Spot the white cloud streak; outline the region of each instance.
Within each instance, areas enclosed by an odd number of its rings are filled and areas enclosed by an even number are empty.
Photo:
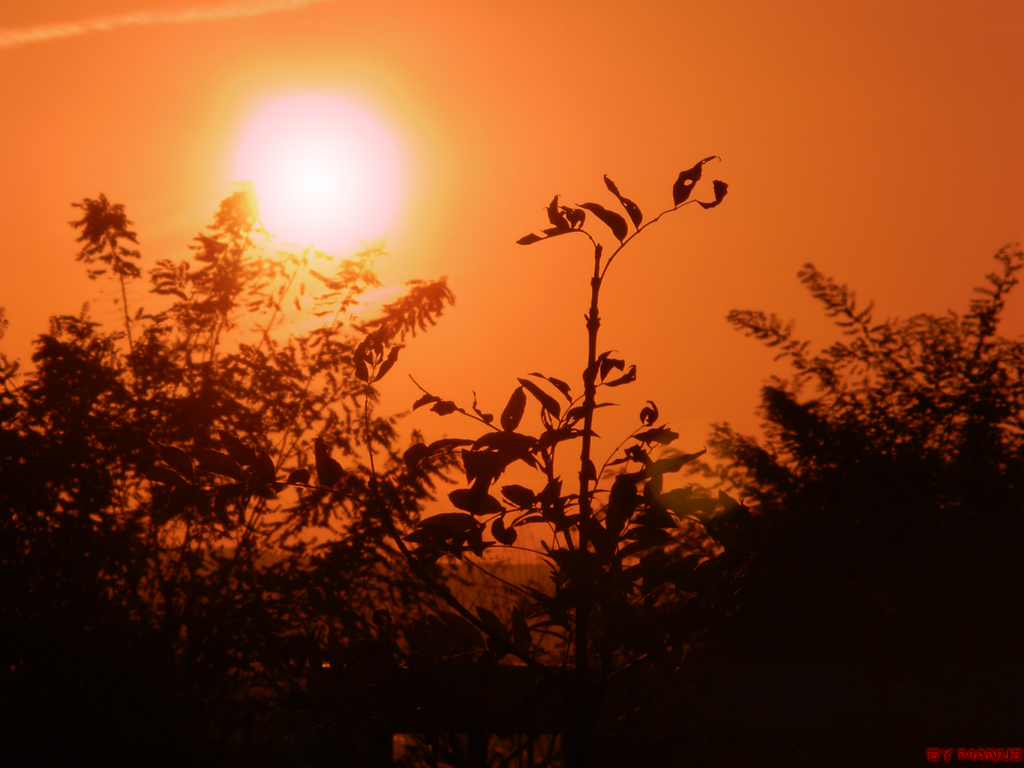
[[[0,29],[0,49],[112,30],[124,27],[175,24],[185,24],[243,17],[255,17],[273,13],[299,10],[333,0],[256,0],[252,2],[236,2],[201,8],[138,12],[74,22],[10,29]]]

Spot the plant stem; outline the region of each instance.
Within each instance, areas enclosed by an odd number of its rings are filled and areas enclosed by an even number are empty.
[[[121,261],[117,253],[116,241],[112,235],[108,235],[108,243],[111,249],[112,261],[114,268],[118,275],[122,296],[122,300],[126,332],[129,348],[129,356],[132,361],[132,366],[133,374],[135,369],[133,357],[134,350],[130,324],[130,318],[128,308],[124,275],[119,268]]]
[[[568,745],[568,764],[573,768],[582,768],[589,764],[590,727],[593,707],[589,668],[589,628],[592,598],[590,587],[589,569],[585,568],[587,558],[588,530],[593,513],[591,480],[596,480],[592,459],[592,430],[596,405],[597,359],[597,342],[600,325],[599,300],[602,277],[601,268],[602,246],[597,244],[594,253],[594,271],[591,280],[591,304],[586,320],[588,335],[588,350],[587,365],[584,372],[584,425],[580,460],[579,483],[579,509],[578,546],[581,568],[585,575],[576,584],[578,592],[574,632],[575,658],[575,678],[570,697]]]

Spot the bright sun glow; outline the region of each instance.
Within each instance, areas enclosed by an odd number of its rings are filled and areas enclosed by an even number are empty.
[[[322,250],[337,253],[355,247],[359,241],[382,236],[397,209],[401,190],[397,147],[385,127],[360,108],[339,98],[314,95],[302,95],[275,100],[258,111],[245,130],[237,156],[236,179],[254,182],[265,228],[280,240],[305,246],[311,244]]]

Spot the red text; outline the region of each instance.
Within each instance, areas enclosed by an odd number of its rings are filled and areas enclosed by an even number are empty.
[[[983,749],[961,749],[957,749],[957,760],[962,761],[985,762],[1024,762],[1024,749],[1020,748],[1000,749],[985,748]]]

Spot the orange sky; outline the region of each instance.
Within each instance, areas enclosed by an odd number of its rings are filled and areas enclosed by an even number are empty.
[[[75,311],[99,289],[76,263],[71,202],[103,194],[128,206],[146,262],[185,255],[187,244],[230,190],[234,150],[248,114],[269,96],[312,91],[347,95],[392,127],[405,159],[409,187],[392,229],[383,277],[392,281],[448,275],[459,303],[439,327],[409,347],[385,389],[385,408],[405,409],[415,394],[403,375],[411,372],[433,392],[468,402],[475,388],[487,410],[500,411],[518,376],[537,369],[577,384],[585,353],[588,253],[565,240],[522,248],[514,240],[544,225],[543,207],[558,192],[570,203],[613,203],[600,178],[606,173],[650,215],[669,205],[676,174],[709,154],[724,158],[706,172],[730,183],[729,197],[716,211],[687,208],[647,235],[613,269],[605,290],[603,343],[639,365],[639,383],[618,392],[630,425],[644,400],[655,399],[689,451],[700,446],[714,420],[754,429],[758,388],[773,369],[770,353],[724,324],[732,308],[761,308],[797,318],[798,328],[827,341],[820,313],[794,276],[807,260],[876,301],[879,318],[964,308],[1001,246],[1024,239],[1024,3],[1007,0],[658,2],[378,2],[77,0],[73,3],[9,0],[0,6],[0,295],[12,324],[2,349],[22,357],[50,314]],[[1017,296],[1007,333],[1024,332],[1024,301]],[[109,291],[93,313],[117,322]],[[457,427],[435,422],[434,438]]]

